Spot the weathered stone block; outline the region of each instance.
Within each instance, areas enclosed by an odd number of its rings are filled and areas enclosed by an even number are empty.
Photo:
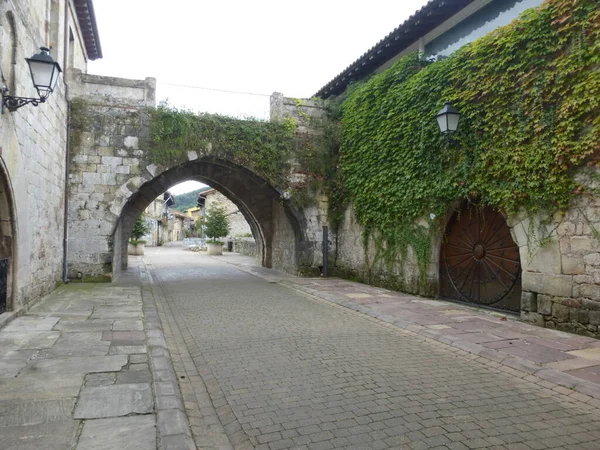
[[[568,322],[570,317],[570,308],[567,306],[554,302],[552,305],[552,315],[556,320],[558,322]]]
[[[600,326],[600,311],[589,311],[589,324],[598,326],[599,324]]]
[[[585,273],[585,268],[583,260],[581,257],[574,257],[562,256],[561,260],[562,266],[562,273],[568,275],[576,275]]]
[[[571,250],[573,253],[584,252],[588,251],[594,247],[590,238],[586,236],[572,236],[569,240]]]
[[[112,168],[122,165],[123,158],[122,157],[108,156],[102,156],[102,164],[107,166],[114,167]]]
[[[571,297],[573,290],[573,277],[569,275],[554,275],[542,273],[523,272],[523,279],[522,288],[524,291],[528,291],[564,297]]]
[[[520,317],[523,321],[532,323],[538,326],[542,326],[543,327],[545,322],[544,318],[541,314],[533,312],[521,312],[521,313]]]
[[[580,308],[581,306],[581,299],[568,298],[554,297],[552,302],[557,303],[566,306],[570,308]]]
[[[93,450],[110,449],[108,448],[119,449],[143,450],[156,448],[156,427],[154,415],[142,415],[136,416],[90,420],[85,422],[79,441],[78,447]]]
[[[99,418],[129,415],[133,413],[142,414],[148,413],[153,411],[153,400],[150,385],[145,383],[136,383],[134,384],[126,384],[86,388],[82,389],[78,403],[74,415],[75,419],[84,419]]]
[[[589,275],[575,275],[574,278],[574,282],[577,284],[593,284],[594,280],[593,276]]]
[[[102,174],[96,173],[83,173],[83,183],[89,185],[102,184]]]
[[[570,318],[572,322],[577,322],[585,325],[589,323],[589,310],[585,309],[578,309],[572,308],[570,314]]]
[[[109,146],[110,138],[109,136],[103,135],[101,136],[99,136],[97,141],[97,145],[101,147],[107,147]]]
[[[98,155],[102,157],[111,156],[115,155],[115,151],[114,147],[110,147],[106,146],[108,147],[98,147]]]
[[[561,236],[572,236],[576,234],[576,224],[572,222],[565,220],[557,227],[557,233]]]
[[[537,312],[540,314],[546,315],[550,315],[552,312],[552,299],[550,296],[544,295],[537,295]]]
[[[123,145],[127,148],[132,148],[137,149],[138,147],[138,137],[136,136],[127,136],[124,138]]]
[[[600,300],[600,286],[596,285],[588,284],[584,284],[575,286],[574,293],[576,297],[584,297],[596,300]]]
[[[530,292],[522,292],[521,297],[521,310],[529,312],[537,312],[537,294]]]
[[[583,261],[588,265],[595,266],[600,266],[600,253],[592,253],[588,254],[583,257]]]
[[[545,246],[536,250],[532,256],[524,258],[523,270],[525,271],[546,273],[557,274],[561,274],[561,255],[558,241],[552,241]]]

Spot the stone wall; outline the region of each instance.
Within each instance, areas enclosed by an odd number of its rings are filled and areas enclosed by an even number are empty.
[[[565,215],[556,214],[551,223],[545,226],[545,233],[535,232],[539,227],[539,223],[532,224],[526,219],[514,224],[513,228],[518,244],[522,245],[523,277],[522,318],[545,327],[599,336],[600,311],[600,200],[597,195],[586,195],[577,199]],[[588,186],[588,192],[597,192],[600,185],[596,180],[600,171],[590,169],[579,174],[578,181]],[[594,176],[588,175],[595,172]]]
[[[257,243],[257,258],[263,265],[296,273],[299,265],[312,263],[315,244],[309,241],[315,234],[306,231],[306,218],[301,211],[296,211],[278,190],[245,168],[228,161],[206,156],[199,157],[196,151],[188,151],[188,161],[166,166],[157,166],[145,146],[149,141],[149,112],[146,108],[154,102],[154,80],[138,81],[92,76],[76,73],[72,76],[79,81],[73,110],[77,112],[72,136],[74,142],[71,162],[69,218],[69,275],[74,276],[79,272],[89,279],[104,276],[127,266],[126,243],[134,221],[156,197],[176,184],[186,180],[195,180],[212,186],[235,204],[248,223]]]
[[[27,105],[12,113],[5,110],[0,119],[0,151],[5,201],[2,207],[3,235],[10,234],[12,250],[4,247],[2,256],[9,258],[9,282],[10,288],[9,309],[17,312],[27,308],[53,289],[62,278],[67,139],[67,86],[65,77],[61,75],[55,90],[46,101],[37,107]],[[70,29],[79,37],[78,23],[70,4],[64,1],[49,2],[38,0],[6,0],[0,3],[0,70],[1,82],[9,87],[11,95],[32,97],[36,96],[25,58],[39,52],[39,47],[51,42],[51,37],[57,42],[51,54],[66,73],[75,63],[69,64],[69,49],[65,45],[65,31]],[[72,45],[71,50],[84,56],[75,61],[84,71],[86,63],[82,41],[78,39]],[[52,15],[56,20],[50,21]]]
[[[141,183],[140,176],[145,168],[140,164],[143,153],[138,144],[148,130],[143,124],[147,108],[155,104],[155,80],[151,78],[144,80],[131,80],[90,75],[74,71],[72,77],[74,84],[73,119],[85,132],[74,128],[72,136],[73,147],[71,155],[69,205],[69,236],[68,243],[69,265],[69,278],[81,273],[92,278],[112,273],[113,257],[112,239],[122,205],[137,187],[136,182]]]
[[[334,249],[334,263],[332,273],[339,276],[392,289],[414,294],[430,296],[437,296],[438,284],[438,274],[439,236],[434,236],[432,240],[432,252],[426,274],[426,279],[422,281],[416,257],[409,246],[405,255],[398,257],[395,263],[390,267],[382,258],[378,257],[374,240],[371,238],[366,249],[363,243],[363,228],[356,220],[353,208],[351,204],[345,211],[343,220],[338,230],[335,241],[337,245]],[[425,225],[424,220],[420,225]]]
[[[256,243],[253,238],[236,238],[233,242],[233,251],[248,256],[257,256],[257,252]]]
[[[566,214],[555,214],[550,221],[520,215],[508,218],[507,222],[511,230],[512,237],[519,247],[522,270],[522,288],[521,319],[541,326],[600,337],[600,232],[600,199],[594,195],[586,195],[577,199]],[[335,241],[337,245],[334,251],[335,262],[332,274],[411,293],[434,297],[438,295],[439,271],[439,255],[442,237],[442,233],[433,233],[431,261],[427,269],[425,282],[421,281],[416,259],[410,248],[404,258],[399,258],[392,267],[377,260],[374,244],[370,241],[367,254],[362,240],[362,227],[356,221],[353,210],[349,207],[339,228]],[[587,182],[590,191],[597,190],[600,185],[593,177],[580,175],[579,182]]]

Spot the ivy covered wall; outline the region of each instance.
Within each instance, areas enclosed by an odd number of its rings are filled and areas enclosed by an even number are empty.
[[[530,214],[566,211],[575,197],[589,193],[575,181],[575,174],[586,165],[596,165],[600,147],[600,10],[595,0],[550,0],[539,8],[528,11],[512,24],[466,46],[446,59],[432,63],[415,54],[402,59],[389,69],[358,85],[350,87],[341,104],[341,143],[338,178],[342,181],[334,191],[347,202],[352,202],[358,221],[365,230],[365,245],[372,238],[377,250],[374,254],[389,262],[401,260],[409,245],[414,251],[423,275],[431,258],[432,230],[438,230],[450,207],[465,197],[476,203],[492,205],[510,215],[523,210]],[[439,132],[434,117],[446,101],[451,101],[462,113],[459,130],[449,141]],[[418,218],[426,218],[419,226]]]

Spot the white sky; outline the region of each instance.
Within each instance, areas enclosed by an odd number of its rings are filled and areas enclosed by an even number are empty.
[[[169,99],[170,104],[192,110],[243,117],[250,116],[265,119],[269,117],[269,94],[279,91],[288,97],[310,97],[427,2],[427,0],[372,0],[367,3],[336,0],[306,0],[295,2],[277,0],[231,1],[173,0],[166,1],[146,0],[95,0],[94,5],[104,58],[89,63],[88,70],[94,74],[136,79],[157,78],[157,101]],[[193,88],[176,87],[171,84],[259,94],[263,95],[232,94]],[[176,194],[181,190],[173,188],[172,192]]]

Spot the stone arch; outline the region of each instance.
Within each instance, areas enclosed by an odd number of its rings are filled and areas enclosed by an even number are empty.
[[[202,158],[193,160],[167,170],[150,179],[138,177],[120,190],[136,191],[127,197],[116,198],[109,209],[114,213],[120,211],[112,236],[113,262],[113,272],[127,267],[127,242],[136,219],[153,200],[174,185],[187,180],[195,180],[209,185],[223,194],[237,206],[249,224],[257,243],[258,254],[257,258],[262,266],[286,269],[281,263],[283,258],[289,269],[298,266],[298,243],[304,240],[301,215],[282,200],[281,195],[275,188],[249,170],[228,161],[212,158]],[[282,251],[281,245],[288,247]]]
[[[1,308],[0,313],[6,310],[13,310],[15,306],[14,300],[14,296],[16,292],[16,272],[17,270],[15,262],[17,258],[16,252],[17,232],[16,216],[14,198],[11,181],[6,167],[1,157],[0,160],[0,306]],[[4,285],[4,278],[6,282]]]

